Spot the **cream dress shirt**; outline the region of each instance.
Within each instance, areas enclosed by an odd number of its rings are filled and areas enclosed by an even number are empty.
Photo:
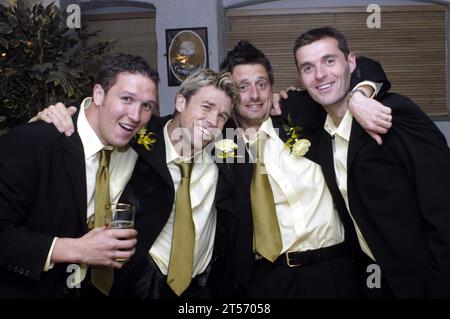
[[[196,153],[190,181],[190,196],[192,208],[193,220],[195,228],[195,243],[193,261],[193,272],[192,277],[199,275],[205,271],[211,260],[213,249],[216,227],[216,209],[214,204],[216,188],[218,177],[218,169],[214,161],[204,149],[202,152]],[[175,208],[175,201],[172,207],[172,211],[166,224],[152,246],[149,252],[151,256],[163,274],[167,275],[171,249]],[[183,160],[177,152],[169,139],[168,128],[169,121],[164,128],[164,138],[166,154],[166,162],[174,184],[175,194],[181,181],[181,174],[179,166],[176,164]]]
[[[279,137],[273,126],[270,116],[260,127],[258,134],[266,134],[268,137],[264,147],[263,160],[266,167],[270,184],[273,192],[275,205],[282,238],[282,253],[288,251],[301,251],[326,247],[338,244],[344,241],[344,229],[333,203],[331,194],[327,186],[320,165],[304,157],[298,157],[294,156]]]
[[[339,126],[337,127],[331,117],[328,114],[323,128],[333,137],[332,141],[334,165],[337,183],[340,191],[344,199],[347,208],[349,212],[355,228],[360,246],[365,254],[374,260],[375,259],[351,212],[349,205],[347,185],[347,159],[349,143],[353,119],[351,112],[347,111]]]

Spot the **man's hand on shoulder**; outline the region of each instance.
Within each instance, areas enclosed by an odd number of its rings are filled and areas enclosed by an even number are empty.
[[[380,145],[383,143],[380,134],[386,134],[392,125],[392,114],[391,108],[387,107],[376,100],[365,97],[362,93],[356,92],[348,102],[348,107],[354,117],[367,133]]]
[[[270,115],[273,116],[278,116],[282,114],[281,107],[281,100],[284,99],[288,99],[288,95],[289,91],[300,91],[302,90],[293,86],[289,86],[286,90],[282,90],[278,93],[273,93],[272,106],[272,107]]]
[[[57,104],[49,106],[37,114],[37,119],[42,120],[48,123],[52,124],[57,128],[59,132],[64,133],[68,136],[71,136],[74,132],[74,125],[72,120],[72,116],[77,110],[77,108],[73,106],[66,107],[63,103],[57,103]]]

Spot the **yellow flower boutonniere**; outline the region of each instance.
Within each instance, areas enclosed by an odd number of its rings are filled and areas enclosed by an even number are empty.
[[[308,151],[311,144],[309,140],[300,138],[300,132],[302,128],[294,123],[290,114],[288,114],[287,123],[283,125],[284,130],[286,131],[288,138],[286,142],[285,141],[285,146],[290,149],[290,153],[297,157],[304,156]]]
[[[156,142],[156,138],[153,137],[157,135],[156,134],[152,132],[148,132],[147,134],[147,130],[146,127],[142,127],[137,134],[137,143],[142,145],[149,151],[151,151],[154,143]]]
[[[229,139],[223,139],[215,143],[215,147],[217,151],[217,155],[220,159],[224,159],[232,157],[235,158],[240,157],[236,154],[238,147],[237,145],[233,140]]]

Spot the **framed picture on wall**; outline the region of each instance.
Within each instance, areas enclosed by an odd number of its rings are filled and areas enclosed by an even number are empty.
[[[166,29],[166,41],[168,80],[168,86],[178,86],[190,75],[201,69],[209,67],[207,35],[207,27],[202,27],[199,28]]]

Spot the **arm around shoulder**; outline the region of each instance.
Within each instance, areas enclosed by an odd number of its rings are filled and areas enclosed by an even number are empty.
[[[424,228],[427,234],[427,242],[429,249],[429,259],[428,288],[430,297],[450,297],[450,196],[450,151],[445,138],[430,118],[416,105],[410,100],[400,95],[390,94],[385,99],[387,105],[391,106],[393,111],[393,119],[392,136],[386,140],[392,151],[405,160],[407,170],[415,189],[416,197],[424,222]]]

